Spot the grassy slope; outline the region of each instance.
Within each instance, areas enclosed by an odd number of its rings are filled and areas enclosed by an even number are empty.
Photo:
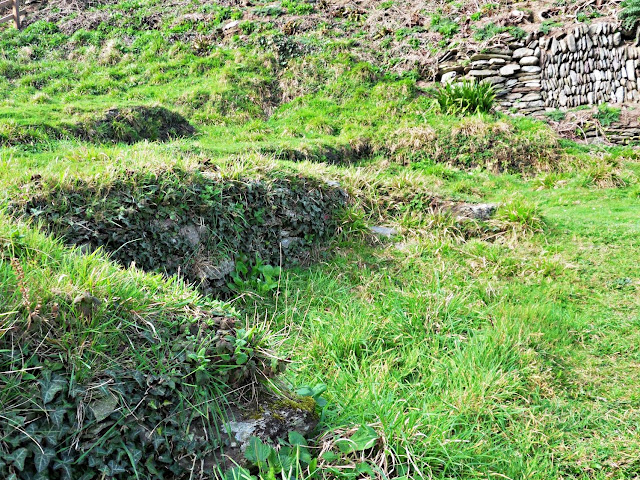
[[[571,184],[555,190],[534,190],[530,181],[508,180],[500,193],[493,189],[494,178],[481,173],[473,183],[492,200],[504,201],[516,193],[540,203],[548,223],[547,232],[510,246],[476,241],[461,244],[436,234],[408,241],[400,252],[397,243],[368,248],[344,244],[330,264],[288,273],[272,321],[289,333],[283,347],[297,360],[297,382],[326,381],[333,398],[335,415],[343,422],[380,422],[386,434],[412,453],[423,473],[439,478],[482,478],[505,475],[509,478],[630,478],[637,474],[638,382],[638,293],[638,190],[592,190]]]
[[[387,75],[350,57],[343,43],[311,38],[321,44],[313,55],[299,55],[283,67],[271,51],[256,53],[241,44],[195,56],[191,43],[167,42],[166,31],[141,33],[130,42],[107,48],[105,34],[95,40],[83,33],[74,41],[34,29],[32,41],[5,30],[2,37],[20,61],[1,61],[3,98],[0,112],[0,140],[20,138],[25,129],[35,134],[0,151],[0,179],[7,201],[34,173],[72,182],[77,175],[106,184],[118,172],[177,164],[195,168],[205,162],[217,165],[226,176],[302,174],[340,181],[367,206],[385,202],[379,187],[399,192],[399,202],[426,191],[464,200],[508,202],[516,208],[536,203],[547,222],[544,231],[525,236],[520,229],[530,216],[504,222],[517,228],[512,235],[501,232],[495,242],[480,238],[460,241],[461,233],[451,221],[431,214],[419,199],[390,216],[384,208],[350,211],[350,234],[335,240],[335,254],[323,264],[284,273],[279,293],[273,297],[242,296],[236,307],[270,318],[272,330],[283,332],[279,352],[296,360],[288,375],[295,385],[326,382],[331,403],[324,421],[328,429],[365,422],[378,424],[392,451],[405,462],[408,456],[418,472],[438,478],[630,478],[638,474],[638,352],[638,188],[632,182],[639,165],[628,159],[621,169],[600,160],[603,151],[581,151],[572,173],[550,173],[534,177],[461,170],[430,161],[433,157],[483,164],[511,146],[532,145],[542,164],[561,147],[546,129],[527,120],[462,119],[440,115],[429,100],[419,94],[414,75]],[[199,130],[199,137],[160,144],[95,145],[71,138],[57,140],[41,127],[83,121],[112,106],[157,103],[184,114]],[[263,152],[298,151],[320,161],[328,146],[355,158],[355,146],[366,143],[380,156],[348,166],[283,161]],[[370,242],[363,233],[363,224],[376,221],[395,226],[402,233],[391,242]],[[476,150],[447,149],[453,131],[464,132],[455,139],[464,145],[478,143]],[[502,144],[483,146],[482,142],[497,132],[503,132]],[[280,100],[264,103],[265,92],[277,91]],[[620,177],[631,181],[619,188],[596,188],[620,183]],[[613,157],[632,157],[627,150],[613,150]],[[423,161],[406,168],[399,164],[410,159]]]

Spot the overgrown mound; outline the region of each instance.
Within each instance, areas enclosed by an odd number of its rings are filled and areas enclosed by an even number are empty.
[[[142,273],[136,269],[122,270],[99,255],[84,256],[22,226],[13,226],[0,216],[0,374],[0,478],[7,479],[51,479],[212,478],[222,456],[238,446],[225,433],[226,416],[231,410],[237,418],[247,406],[241,395],[262,390],[259,379],[275,376],[282,364],[260,347],[264,339],[254,331],[239,330],[230,310],[221,303],[203,299],[180,282]],[[279,418],[308,416],[289,399],[289,409],[278,408]],[[271,433],[283,434],[289,426],[274,427],[271,420],[271,429],[253,433],[269,442]],[[250,409],[255,419],[256,404]]]
[[[142,140],[159,141],[165,141],[175,138],[193,135],[195,130],[184,117],[163,107],[157,106],[133,106],[135,107],[113,108],[106,111],[100,118],[87,122],[83,129],[83,136],[92,141],[123,143],[131,144]]]
[[[181,275],[192,282],[200,283],[204,291],[222,293],[229,291],[229,283],[259,280],[267,283],[273,280],[268,265],[304,263],[309,257],[313,246],[330,237],[337,227],[336,214],[347,202],[343,190],[300,177],[274,179],[270,181],[253,179],[227,180],[210,173],[167,170],[155,173],[127,172],[107,186],[98,187],[80,179],[70,186],[36,180],[39,193],[13,204],[12,211],[42,221],[49,232],[62,236],[67,243],[82,246],[87,252],[101,246],[123,265],[128,266],[132,263],[145,270]]]
[[[20,123],[13,121],[0,123],[0,146],[8,147],[21,145],[35,147],[39,145],[44,146],[54,140],[77,138],[96,143],[121,143],[132,144],[143,140],[156,141],[167,141],[172,139],[191,136],[197,131],[183,116],[160,106],[134,106],[132,107],[116,107],[108,109],[96,118],[55,121],[49,119],[35,123]]]

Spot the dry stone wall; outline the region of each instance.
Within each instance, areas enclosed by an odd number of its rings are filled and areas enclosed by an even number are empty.
[[[542,94],[546,106],[556,108],[598,104],[603,103],[621,104],[627,101],[635,101],[640,99],[640,84],[637,73],[638,67],[638,49],[634,46],[626,43],[616,25],[602,23],[589,26],[583,25],[577,27],[561,38],[552,37],[544,39],[542,54]]]
[[[598,23],[591,26],[584,24],[547,36],[539,32],[531,32],[522,42],[514,39],[502,40],[502,45],[486,49],[472,55],[465,66],[454,61],[442,65],[440,71],[441,81],[445,83],[463,77],[493,84],[496,89],[500,107],[526,114],[540,114],[547,110],[572,108],[582,105],[595,105],[603,103],[617,104],[640,101],[640,52],[630,41],[624,38],[619,25],[610,23]]]

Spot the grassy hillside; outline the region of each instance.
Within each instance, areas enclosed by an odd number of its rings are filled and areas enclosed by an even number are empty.
[[[81,4],[46,3],[34,5],[22,32],[0,26],[0,259],[0,476],[13,479],[115,478],[213,478],[233,466],[216,452],[235,447],[221,435],[237,407],[258,404],[257,413],[273,411],[275,449],[254,438],[240,457],[247,469],[229,470],[227,478],[629,479],[638,476],[640,277],[640,165],[635,147],[587,146],[562,139],[542,122],[495,113],[446,110],[429,84],[432,60],[479,31],[484,33],[465,46],[481,46],[486,36],[524,32],[529,27],[499,23],[511,9],[501,3],[422,5],[389,2],[184,3],[142,1]],[[284,427],[283,410],[308,413],[319,426],[305,439]],[[471,218],[460,213],[471,204],[495,204],[491,218]],[[515,5],[535,14],[553,5]],[[369,227],[386,227],[381,236]]]

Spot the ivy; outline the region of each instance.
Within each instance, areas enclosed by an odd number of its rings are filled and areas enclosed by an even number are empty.
[[[298,263],[306,258],[312,245],[331,237],[335,230],[335,213],[346,204],[346,197],[343,191],[312,180],[295,177],[268,181],[245,179],[235,181],[214,179],[202,173],[172,170],[155,173],[137,173],[117,179],[103,191],[98,191],[87,183],[78,180],[74,186],[40,185],[41,193],[11,205],[12,213],[43,220],[49,232],[64,238],[68,244],[78,245],[90,250],[101,246],[125,267],[131,264],[148,271],[159,271],[171,275],[179,273],[189,281],[200,285],[205,292],[225,295],[233,289],[257,283],[263,293],[273,288],[279,271],[273,265]]]

